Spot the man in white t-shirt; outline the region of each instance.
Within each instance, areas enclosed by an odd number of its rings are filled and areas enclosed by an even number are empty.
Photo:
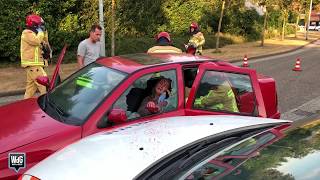
[[[89,38],[86,39],[81,42],[80,43],[78,47],[77,54],[77,58],[79,69],[93,62],[98,58],[100,57],[100,40],[102,32],[102,30],[101,26],[97,25],[93,25],[90,30]]]

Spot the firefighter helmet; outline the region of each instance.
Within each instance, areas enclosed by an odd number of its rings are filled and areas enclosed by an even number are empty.
[[[196,22],[192,22],[189,29],[190,33],[196,32],[195,33],[199,31],[199,26]],[[191,31],[192,27],[194,30],[195,31]]]
[[[171,39],[169,33],[167,32],[160,32],[156,37],[156,41],[159,42],[160,40],[160,39],[164,38],[169,42],[167,43],[171,43]]]
[[[44,23],[41,17],[37,15],[33,14],[29,15],[26,17],[26,25],[27,27],[31,27],[38,26]]]
[[[190,28],[198,29],[199,27],[197,23],[196,22],[192,22],[190,26]]]

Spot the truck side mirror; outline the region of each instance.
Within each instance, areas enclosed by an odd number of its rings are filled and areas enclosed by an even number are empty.
[[[115,124],[119,124],[123,123],[127,121],[127,118],[125,110],[119,108],[115,108],[111,110],[108,116],[108,121],[113,123]]]

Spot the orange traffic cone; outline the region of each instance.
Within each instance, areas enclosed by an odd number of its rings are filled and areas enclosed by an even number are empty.
[[[296,60],[295,67],[291,70],[296,71],[302,71],[301,67],[301,63],[300,58],[297,58]]]
[[[249,67],[247,55],[245,55],[243,59],[243,62],[242,67]]]

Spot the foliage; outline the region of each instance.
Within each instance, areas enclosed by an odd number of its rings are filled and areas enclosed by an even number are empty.
[[[17,0],[1,0],[0,3],[1,10],[0,13],[0,58],[9,57],[10,62],[11,61],[15,61],[19,55],[20,53],[20,36],[22,32],[24,23],[24,18],[28,11],[30,6],[31,8],[31,4],[27,1]]]
[[[205,48],[212,47],[216,38],[212,35],[217,32],[220,15],[222,0],[138,0],[134,1],[128,0],[116,0],[115,17],[116,54],[120,54],[144,51],[153,44],[153,38],[159,31],[168,31],[173,37],[177,37],[177,46],[183,48],[182,44],[187,42],[189,26],[192,21],[196,21],[200,26],[202,32],[208,35],[207,42]],[[67,0],[63,1],[59,0],[0,0],[0,63],[7,59],[17,62],[19,61],[20,51],[20,36],[23,29],[26,15],[30,12],[36,13],[42,16],[46,23],[46,26],[49,32],[49,40],[56,55],[66,42],[70,45],[69,51],[75,52],[77,46],[80,41],[87,37],[88,31],[91,25],[99,22],[98,15],[98,4],[99,0]],[[263,17],[258,15],[256,11],[252,9],[244,8],[245,0],[226,0],[226,5],[225,12],[223,17],[221,31],[224,34],[230,34],[233,36],[241,36],[247,40],[255,40],[259,39],[263,24]],[[280,34],[284,15],[286,12],[286,22],[295,23],[299,13],[304,13],[309,2],[305,0],[251,0],[266,6],[269,14],[267,24],[268,29],[266,37],[274,37]],[[110,49],[111,29],[111,0],[109,1],[104,1],[104,15],[107,53]],[[234,41],[223,38],[221,47],[227,43],[232,43]],[[287,26],[286,33],[292,33],[292,26]],[[319,3],[319,0],[314,0],[314,4]]]

